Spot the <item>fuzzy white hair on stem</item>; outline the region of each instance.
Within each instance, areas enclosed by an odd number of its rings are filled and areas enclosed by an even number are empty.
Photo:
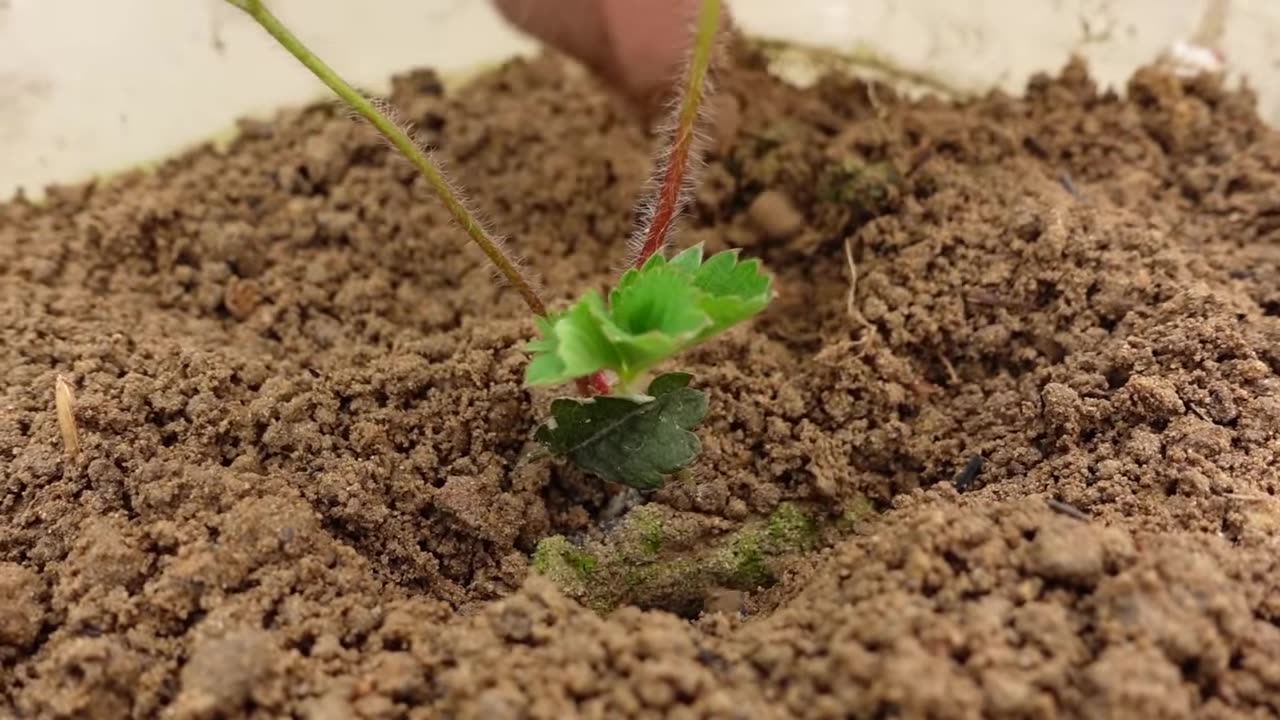
[[[546,316],[546,306],[532,284],[521,274],[519,267],[505,247],[493,238],[471,211],[459,198],[455,189],[424,149],[421,143],[410,135],[400,122],[378,107],[387,108],[385,104],[371,100],[348,83],[311,51],[259,0],[227,0],[232,4],[243,10],[356,113],[366,121],[414,166],[440,201],[468,236],[518,293],[536,316]]]
[[[660,201],[665,190],[665,178],[671,170],[676,135],[679,131],[679,100],[671,102],[674,107],[658,130],[658,134],[663,138],[654,158],[653,169],[644,184],[644,190],[635,210],[638,221],[628,240],[628,254],[625,267],[633,267],[647,258],[640,257],[651,234],[656,231],[660,233],[656,250],[647,254],[667,253],[679,221],[694,199],[699,180],[706,165],[703,153],[711,141],[706,129],[713,119],[710,107],[704,103],[699,109],[699,115],[692,130],[685,165],[680,175],[679,184],[670,216],[659,230],[654,227]]]
[[[659,129],[662,142],[656,155],[654,172],[645,184],[645,191],[637,208],[639,222],[628,244],[628,266],[641,267],[653,254],[666,252],[679,219],[693,198],[697,179],[703,167],[703,151],[709,142],[705,130],[710,120],[710,109],[706,99],[714,90],[711,74],[714,56],[719,52],[720,0],[703,0],[693,27],[694,40],[681,74],[683,92],[672,100],[666,123]]]
[[[404,120],[399,110],[388,99],[365,96],[370,105],[405,136],[413,146],[435,169],[446,191],[464,211],[471,228],[453,213],[451,221],[470,234],[473,227],[487,237],[496,252],[505,258],[535,294],[541,294],[544,288],[542,280],[531,268],[527,258],[513,250],[506,236],[495,234],[490,225],[473,206],[467,192],[450,177],[448,169],[435,147],[422,138],[412,123]],[[346,115],[349,119],[373,130],[382,142],[393,151],[399,150],[390,139],[373,127],[361,113],[345,104]],[[513,283],[498,265],[490,264],[489,271],[492,281],[500,287],[513,287]],[[412,166],[412,162],[402,153],[396,152],[393,156]]]

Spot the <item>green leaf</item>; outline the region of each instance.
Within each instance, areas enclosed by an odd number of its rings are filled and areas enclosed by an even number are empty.
[[[746,298],[756,297],[767,293],[769,289],[769,278],[761,272],[760,263],[755,259],[740,262],[737,250],[728,250],[715,255],[697,267],[693,274],[695,283],[697,287],[715,296]]]
[[[591,291],[566,311],[538,322],[539,338],[525,347],[533,355],[524,380],[531,386],[561,384],[605,369],[616,373],[623,385],[669,358],[700,343],[761,312],[771,300],[771,282],[757,260],[739,261],[737,251],[723,251],[703,260],[703,247],[697,244],[669,259],[655,254],[641,268],[628,270],[609,294],[607,307],[599,294]]]
[[[703,260],[703,245],[699,243],[684,250],[679,253],[667,263],[671,266],[691,274],[696,273]],[[650,262],[662,262],[662,257],[659,253],[651,257]]]
[[[552,402],[550,419],[537,430],[535,438],[553,454],[568,457],[583,470],[604,480],[643,490],[656,489],[662,485],[664,477],[687,466],[702,448],[697,437],[691,430],[706,416],[707,404],[705,393],[688,387],[691,377],[681,372],[658,376],[649,386],[647,396],[602,396],[586,399],[561,397]]]
[[[538,319],[537,324],[542,338],[527,345],[527,349],[535,355],[526,370],[526,384],[556,384],[591,374],[606,367],[621,364],[621,359],[613,342],[608,336],[618,334],[610,325],[602,298],[595,291],[589,291],[583,299],[562,314]]]
[[[758,313],[766,307],[770,299],[770,279],[762,273],[759,261],[754,259],[743,262],[739,261],[737,251],[732,250],[716,254],[698,268],[694,276],[694,284],[706,294],[701,307],[712,320],[712,324],[699,335],[699,341],[705,340]]]

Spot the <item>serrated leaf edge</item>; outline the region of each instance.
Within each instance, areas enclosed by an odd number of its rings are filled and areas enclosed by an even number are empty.
[[[626,379],[635,377],[655,367],[668,359],[727,331],[762,311],[773,298],[772,279],[764,271],[758,257],[740,261],[741,248],[730,248],[707,257],[703,255],[704,243],[697,243],[681,251],[670,259],[656,253],[640,268],[629,268],[607,295],[609,302],[589,307],[589,314],[605,337],[615,345],[657,337],[670,338],[673,348],[657,361],[636,367],[616,367],[605,362],[583,374],[557,376],[549,380],[531,382],[526,371],[525,384],[530,387],[558,385],[600,370],[613,370]],[[731,258],[730,267],[739,266],[751,268],[751,276],[764,275],[765,283],[761,292],[748,295],[716,294],[695,285],[696,290],[708,298],[733,298],[743,303],[749,310],[742,318],[720,328],[713,319],[695,331],[667,333],[657,329],[636,335],[622,330],[611,316],[613,297],[633,283],[636,276],[652,267],[666,266],[688,275],[691,282],[695,282],[698,271],[722,255]],[[580,304],[588,301],[585,296],[566,309],[538,320],[539,337],[526,344],[524,350],[537,357],[540,353],[558,355],[558,347],[546,333]],[[691,256],[697,257],[697,265],[690,269],[679,260]]]

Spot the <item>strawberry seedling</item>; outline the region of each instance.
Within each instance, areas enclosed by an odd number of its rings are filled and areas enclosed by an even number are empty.
[[[632,240],[633,260],[606,298],[591,290],[563,311],[551,312],[512,256],[466,206],[430,156],[405,131],[311,52],[260,0],[226,0],[252,17],[277,41],[409,159],[470,238],[521,296],[535,317],[539,337],[525,347],[532,357],[525,374],[526,387],[577,385],[578,397],[557,398],[551,405],[551,416],[538,429],[534,438],[551,454],[568,458],[584,470],[604,480],[641,489],[657,489],[665,477],[689,465],[701,448],[693,429],[703,420],[707,407],[705,393],[690,387],[692,377],[681,372],[658,375],[642,392],[636,387],[649,373],[678,354],[707,341],[762,311],[772,298],[771,281],[756,260],[741,260],[734,249],[705,258],[701,244],[666,257],[675,224],[689,199],[716,37],[721,24],[721,0],[702,0],[683,86],[644,208],[643,219]]]

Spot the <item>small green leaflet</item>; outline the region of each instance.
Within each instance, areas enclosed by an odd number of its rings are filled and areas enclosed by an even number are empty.
[[[589,292],[569,309],[538,320],[539,338],[525,347],[533,356],[526,370],[525,385],[534,386],[558,385],[605,369],[615,372],[624,388],[631,380],[676,354],[701,343],[762,311],[771,299],[771,278],[762,272],[758,259],[740,261],[737,250],[722,251],[704,261],[702,244],[684,250],[670,260],[657,253],[640,268],[627,270],[605,301],[596,291]]]
[[[591,398],[559,398],[552,402],[550,419],[537,429],[535,438],[553,454],[567,456],[579,467],[601,479],[643,490],[656,489],[662,485],[664,477],[685,467],[701,451],[700,441],[691,430],[704,418],[708,407],[705,394],[688,386],[692,376],[682,373],[669,373],[656,377],[649,386],[647,397],[599,396]]]

